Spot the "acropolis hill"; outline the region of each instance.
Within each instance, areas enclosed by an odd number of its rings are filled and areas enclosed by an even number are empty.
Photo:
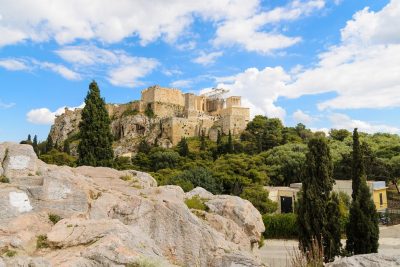
[[[231,133],[235,135],[239,134],[245,129],[250,117],[250,109],[241,106],[241,96],[222,97],[228,90],[220,89],[214,89],[207,93],[199,95],[191,93],[183,93],[180,89],[165,88],[156,85],[141,91],[141,99],[124,104],[107,104],[107,109],[112,120],[111,129],[117,140],[114,145],[115,155],[131,156],[136,150],[137,145],[142,139],[151,144],[156,142],[163,147],[170,147],[177,144],[182,137],[192,137],[199,136],[203,133],[215,141],[218,131],[225,134]],[[64,113],[56,118],[55,122],[51,129],[50,134],[54,143],[61,147],[65,140],[70,140],[72,149],[76,143],[76,136],[81,118],[81,109],[71,110],[66,109]]]

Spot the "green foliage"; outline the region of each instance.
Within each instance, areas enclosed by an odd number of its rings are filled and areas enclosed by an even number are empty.
[[[113,137],[110,130],[110,119],[106,109],[104,99],[101,98],[99,89],[96,82],[94,80],[89,87],[89,91],[85,99],[85,106],[82,111],[82,119],[79,125],[80,135],[81,140],[78,146],[79,159],[78,160],[78,165],[97,166],[104,166],[111,167],[113,164],[113,152],[112,145]]]
[[[45,235],[39,235],[38,237],[37,235],[36,248],[39,249],[44,248],[48,248],[49,246],[48,239],[47,241],[47,236]]]
[[[132,180],[132,176],[130,175],[124,175],[119,178],[124,181],[128,181]]]
[[[267,167],[267,172],[271,181],[271,184],[276,186],[283,185],[289,186],[292,183],[300,181],[301,173],[302,173],[305,161],[305,154],[307,150],[306,145],[300,144],[286,144],[281,146],[276,147],[268,151],[261,153],[260,156],[264,158],[264,163]]]
[[[150,167],[152,171],[157,171],[161,169],[170,168],[172,169],[177,167],[180,162],[181,162],[181,158],[179,154],[177,152],[169,150],[164,150],[160,149],[162,150],[158,150],[155,152],[151,153],[149,158],[150,162]]]
[[[121,156],[122,157],[116,157],[114,161],[113,167],[118,170],[127,170],[135,168],[133,167],[131,159],[129,157],[125,157]]]
[[[326,214],[327,220],[324,231],[323,236],[323,242],[325,262],[329,262],[334,260],[335,256],[340,255],[341,251],[341,241],[340,243],[341,235],[341,223],[340,221],[341,217],[339,205],[339,197],[337,193],[332,193],[331,198],[328,203],[326,209]]]
[[[330,137],[335,140],[343,142],[341,141],[343,141],[352,134],[348,130],[344,129],[331,129],[329,133]]]
[[[311,250],[314,240],[319,244],[324,245],[324,249],[331,251],[334,255],[336,252],[336,247],[341,245],[336,243],[336,239],[332,238],[335,234],[333,231],[340,227],[339,220],[329,221],[335,225],[328,226],[328,212],[333,213],[338,212],[338,206],[333,206],[336,202],[329,205],[330,201],[330,193],[332,189],[334,181],[332,177],[333,170],[333,166],[328,145],[325,138],[314,138],[309,141],[308,147],[309,151],[306,156],[306,164],[304,174],[302,181],[302,189],[296,210],[299,235],[300,248],[305,252]],[[332,255],[330,253],[327,258],[330,259]],[[322,237],[324,241],[322,244]]]
[[[205,138],[205,134],[204,130],[201,131],[200,142],[200,151],[205,151],[207,147],[206,141]]]
[[[54,145],[52,137],[49,135],[46,142],[45,153],[50,152],[54,147]]]
[[[366,181],[365,169],[364,168],[363,152],[360,146],[359,136],[356,128],[353,133],[353,160],[352,164],[353,168],[352,177],[352,190],[353,188],[352,196],[353,200],[351,205],[349,219],[346,230],[347,235],[346,248],[347,253],[352,254],[361,254],[376,253],[378,249],[379,232],[378,223],[378,215],[368,187]]]
[[[151,148],[151,147],[147,141],[146,140],[142,140],[139,142],[138,149],[138,153],[144,153],[146,154],[150,152]]]
[[[257,183],[263,185],[265,185],[268,181],[268,179],[266,167],[263,163],[262,157],[258,156],[250,156],[243,154],[227,154],[216,160],[213,164],[212,170],[215,177],[221,181],[223,186],[223,193],[236,195],[240,195],[242,192],[244,187]]]
[[[139,111],[135,109],[134,109],[131,107],[127,108],[121,115],[121,118],[129,116],[133,116],[139,114]]]
[[[249,200],[253,205],[261,214],[272,213],[276,211],[277,209],[277,203],[270,200],[268,197],[269,194],[268,191],[263,188],[264,187],[260,185],[256,185],[245,187],[243,191],[240,196],[241,198]]]
[[[6,256],[10,258],[16,256],[17,254],[17,252],[13,250],[7,250],[5,253]]]
[[[1,175],[0,178],[0,183],[10,183],[10,182],[9,178],[5,177],[7,176]]]
[[[61,152],[55,149],[52,149],[52,150],[45,154],[40,155],[39,158],[43,161],[49,164],[54,164],[60,166],[64,166],[64,165],[73,167],[76,166],[76,159],[72,156],[71,156],[64,152]]]
[[[150,105],[148,105],[145,110],[144,114],[149,118],[154,118],[155,116],[154,112]]]
[[[185,185],[186,188],[190,188],[189,190],[196,187],[202,187],[208,191],[214,194],[221,193],[222,189],[222,185],[218,178],[214,178],[212,173],[207,168],[201,167],[196,167],[189,169],[185,170],[181,173],[176,176],[172,177],[171,182],[173,184],[179,185],[184,181],[191,185]]]
[[[187,199],[186,198],[185,203],[189,209],[193,209],[207,211],[208,209],[208,208],[204,203],[205,200],[201,199],[200,197],[196,195],[189,199]]]
[[[281,239],[282,238],[287,239],[296,238],[298,235],[298,233],[296,221],[297,215],[292,213],[287,213],[285,214],[266,214],[262,216],[264,224],[266,229],[263,235],[266,238],[277,238]]]
[[[185,137],[182,137],[180,141],[177,145],[177,149],[180,156],[185,157],[189,156],[189,149],[187,141]]]
[[[50,213],[48,216],[49,220],[55,225],[58,221],[62,220],[62,217],[56,214],[54,214]]]

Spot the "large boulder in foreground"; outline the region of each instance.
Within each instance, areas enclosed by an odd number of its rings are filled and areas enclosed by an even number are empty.
[[[201,188],[186,193],[178,186],[157,186],[156,180],[148,174],[135,171],[119,171],[108,168],[83,167],[75,168],[48,165],[38,160],[30,146],[4,143],[0,145],[0,172],[11,180],[9,184],[0,184],[0,251],[17,251],[16,257],[0,257],[0,267],[3,261],[6,266],[124,266],[128,264],[140,266],[150,264],[157,266],[209,266],[244,267],[263,266],[256,257],[257,247],[253,245],[259,241],[264,227],[260,214],[249,202],[238,197],[214,195]],[[200,195],[209,211],[191,210],[185,205],[185,199]]]
[[[391,267],[400,266],[400,254],[396,256],[389,256],[383,255],[376,253],[372,254],[357,255],[349,257],[340,258],[331,263],[328,263],[327,266],[332,267],[357,267],[361,266],[382,267]]]

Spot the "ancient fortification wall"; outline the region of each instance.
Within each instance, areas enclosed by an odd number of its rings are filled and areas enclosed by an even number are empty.
[[[201,135],[202,131],[212,139],[216,138],[218,131],[228,135],[229,131],[235,135],[239,134],[245,129],[250,118],[250,108],[241,107],[241,96],[232,96],[224,99],[219,95],[196,95],[192,93],[183,93],[177,89],[164,88],[159,86],[152,86],[142,91],[141,100],[134,101],[124,104],[110,104],[106,106],[112,121],[112,132],[116,138],[116,154],[125,154],[133,151],[140,140],[145,139],[149,142],[159,142],[168,146],[175,145],[184,137],[192,137]],[[68,111],[56,118],[55,123],[52,127],[50,134],[55,142],[60,145],[69,137],[78,132],[81,110]],[[148,117],[146,111],[151,109],[156,117]]]

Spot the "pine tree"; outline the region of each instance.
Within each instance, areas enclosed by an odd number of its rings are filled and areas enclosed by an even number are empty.
[[[28,142],[32,142],[31,135],[29,133],[28,136],[27,140]]]
[[[37,136],[36,134],[33,139],[33,144],[32,144],[34,151],[38,157],[39,155],[39,150]]]
[[[189,149],[187,141],[185,137],[182,137],[179,143],[177,144],[178,150],[179,155],[183,157],[187,157],[189,154]]]
[[[85,106],[82,111],[82,119],[79,125],[80,135],[81,139],[78,148],[79,157],[78,161],[78,165],[97,166],[107,166],[109,167],[113,165],[113,152],[112,145],[113,137],[110,131],[110,119],[106,108],[104,99],[101,98],[100,91],[96,82],[94,81],[90,84],[88,93],[85,99]]]
[[[227,148],[227,152],[230,153],[230,154],[234,152],[234,147],[232,137],[231,131],[229,129],[228,141]]]
[[[338,193],[332,192],[330,200],[327,205],[326,212],[327,221],[323,235],[324,252],[325,262],[333,261],[335,257],[340,254],[341,250],[341,244],[340,240],[341,236],[340,217],[339,200]]]
[[[205,151],[206,149],[206,145],[205,134],[204,130],[201,131],[200,142],[200,151]]]
[[[353,151],[352,156],[353,154],[352,169],[352,196],[353,202],[356,198],[357,193],[358,195],[359,186],[361,181],[361,177],[365,176],[365,168],[364,168],[362,152],[360,146],[359,137],[358,132],[356,127],[353,132]]]
[[[301,195],[296,209],[297,215],[297,223],[298,227],[300,248],[305,252],[310,251],[313,241],[318,243],[320,246],[324,245],[322,242],[322,236],[329,237],[328,228],[326,228],[327,222],[327,207],[334,181],[332,177],[333,171],[333,166],[330,154],[329,148],[324,138],[314,138],[309,141],[308,146],[309,151],[306,156],[306,164],[304,174],[302,181],[302,188]],[[331,239],[328,243],[332,242]]]
[[[49,135],[46,142],[45,153],[47,153],[51,151],[54,147],[54,145],[52,137]]]
[[[352,173],[353,193],[352,191],[353,200],[350,209],[349,222],[346,228],[347,239],[346,244],[346,249],[349,254],[361,254],[376,253],[379,245],[379,238],[378,215],[367,184],[363,161],[363,158],[358,137],[357,129],[355,129],[353,135],[353,168]]]

